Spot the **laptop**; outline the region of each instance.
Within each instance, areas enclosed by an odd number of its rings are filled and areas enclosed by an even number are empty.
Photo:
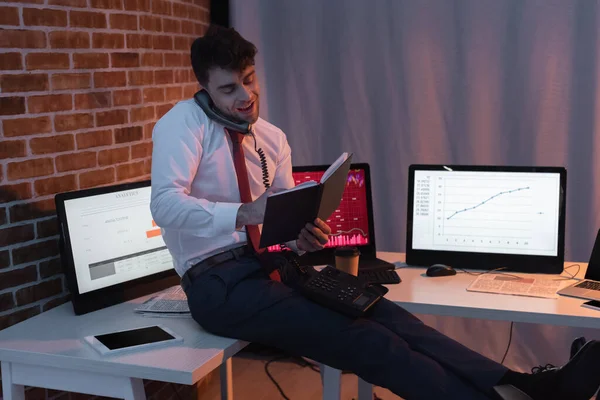
[[[577,282],[558,291],[558,294],[566,296],[574,297],[593,300],[600,300],[600,229],[597,234],[596,238],[586,272],[584,280]]]
[[[178,285],[180,281],[175,271],[172,258],[161,235],[161,230],[153,221],[150,209],[151,186],[149,180],[143,182],[129,183],[57,194],[55,200],[60,231],[60,249],[61,259],[74,310],[77,315],[96,310],[153,293]]]
[[[305,266],[326,265],[332,265],[335,261],[334,251],[337,247],[346,246],[356,246],[360,250],[359,265],[359,271],[394,270],[395,265],[376,257],[376,247],[372,200],[370,168],[368,163],[353,163],[350,167],[345,188],[339,208],[335,210],[331,217],[326,221],[333,231],[329,241],[321,251],[307,253],[299,258],[300,263]],[[317,165],[315,166],[294,166],[292,174],[296,185],[312,180],[319,181],[329,165]],[[279,252],[283,249],[278,245],[267,247],[268,252]]]

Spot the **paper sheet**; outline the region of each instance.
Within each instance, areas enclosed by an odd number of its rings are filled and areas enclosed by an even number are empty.
[[[470,291],[503,294],[547,298],[558,298],[557,292],[565,281],[560,279],[546,278],[520,277],[513,275],[491,274],[482,274],[476,278],[466,290]]]

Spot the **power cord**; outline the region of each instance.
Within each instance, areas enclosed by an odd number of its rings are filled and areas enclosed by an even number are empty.
[[[290,400],[286,395],[283,390],[279,384],[271,374],[268,368],[271,363],[289,358],[288,356],[278,356],[266,362],[264,368],[267,375],[276,387],[281,395],[285,400]]]
[[[180,400],[182,400],[182,399],[180,395],[177,390],[177,388],[174,383],[171,383],[172,386],[177,398]]]
[[[513,332],[514,322],[511,322],[509,336],[508,344],[505,352],[500,364],[503,364],[506,358],[509,351],[511,345]]]

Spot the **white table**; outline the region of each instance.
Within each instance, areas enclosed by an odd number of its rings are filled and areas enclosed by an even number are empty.
[[[580,306],[585,300],[560,296],[556,299],[550,299],[470,292],[465,289],[478,277],[461,272],[454,276],[442,277],[426,277],[424,268],[402,268],[396,270],[403,281],[396,285],[387,285],[389,291],[385,297],[413,313],[434,315],[544,324],[588,328],[600,328],[600,313]],[[341,371],[324,366],[324,390],[327,399],[339,399],[340,393]],[[378,252],[378,257],[400,266],[404,265],[405,257],[404,253]],[[359,379],[359,400],[372,399],[372,386]],[[584,278],[587,263],[578,263],[581,267],[577,277]],[[522,274],[527,276],[553,278],[558,275]],[[578,268],[571,268],[568,273],[574,274]],[[565,285],[575,282],[571,280],[563,282]],[[574,264],[568,261],[565,266]]]
[[[4,400],[24,400],[24,385],[134,400],[142,400],[146,398],[142,379],[193,385],[216,368],[221,368],[221,390],[223,399],[232,399],[231,357],[248,344],[242,341],[215,336],[206,332],[191,318],[152,318],[136,315],[133,311],[136,305],[148,297],[143,297],[135,301],[121,304],[81,316],[74,315],[70,302],[34,317],[0,332],[0,359],[2,363],[2,377]],[[82,340],[84,336],[144,326],[162,323],[184,338],[184,342],[168,346],[111,356],[102,356]]]

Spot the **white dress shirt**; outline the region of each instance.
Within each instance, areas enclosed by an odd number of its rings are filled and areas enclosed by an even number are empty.
[[[208,118],[194,100],[190,99],[179,102],[156,123],[153,132],[153,148],[151,178],[152,183],[151,210],[154,221],[161,229],[164,240],[173,258],[177,273],[181,276],[194,264],[217,253],[246,243],[245,229],[236,230],[237,213],[241,203],[232,153],[232,145],[229,136],[222,125]],[[291,151],[284,133],[273,125],[259,118],[254,127],[257,148],[262,148],[266,157],[271,186],[289,188],[293,187]],[[259,156],[255,150],[253,136],[247,135],[243,144],[253,200],[266,191],[262,179],[262,171]]]

